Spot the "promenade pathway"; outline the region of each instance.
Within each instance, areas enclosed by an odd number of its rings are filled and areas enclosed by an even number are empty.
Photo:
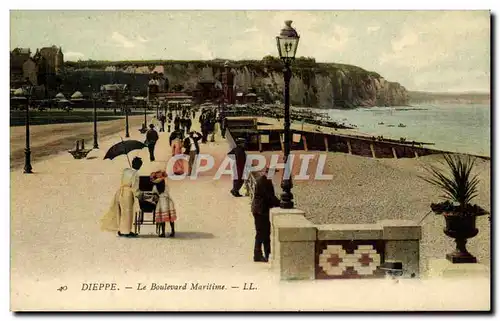
[[[475,306],[484,301],[483,286],[476,296],[462,294],[446,302],[440,301],[442,284],[434,284],[436,290],[417,286],[418,280],[409,280],[406,286],[383,280],[361,281],[328,281],[280,282],[278,272],[273,270],[271,264],[253,263],[252,258],[254,232],[248,197],[234,198],[229,192],[232,183],[227,175],[216,181],[208,173],[195,180],[169,181],[168,185],[178,211],[177,234],[175,239],[156,237],[154,226],[143,226],[140,238],[119,238],[115,234],[99,231],[99,218],[107,211],[120,180],[121,170],[129,165],[126,158],[122,156],[114,160],[102,160],[109,147],[120,140],[119,135],[100,140],[100,149],[89,154],[88,159],[74,160],[69,153],[61,153],[51,158],[33,164],[35,174],[25,175],[21,170],[11,171],[11,309],[16,310],[236,310],[335,310],[421,309],[426,307],[443,308]],[[170,154],[167,133],[160,133],[155,162],[150,164],[147,149],[130,153],[130,159],[137,155],[143,157],[144,165],[140,173],[147,175],[156,169],[164,169]],[[220,159],[227,153],[229,145],[218,136],[217,142],[201,145],[202,151]],[[117,283],[118,291],[82,291],[82,283]],[[152,283],[176,285],[187,284],[187,290],[169,291],[150,291]],[[192,283],[203,285],[225,285],[225,290],[192,290]],[[447,284],[446,293],[460,293],[463,283]],[[144,136],[132,127],[131,139],[143,140]],[[147,290],[138,290],[138,283],[145,285]],[[406,295],[408,287],[412,288],[411,296]],[[253,290],[244,290],[245,284],[247,288],[252,284]]]

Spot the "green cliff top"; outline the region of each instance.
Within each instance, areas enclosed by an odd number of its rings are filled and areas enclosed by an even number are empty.
[[[283,68],[283,64],[277,57],[267,56],[260,60],[229,60],[223,59],[205,60],[136,60],[114,61],[101,60],[71,61],[66,61],[65,66],[70,68],[79,69],[87,68],[92,69],[103,69],[107,67],[112,66],[119,68],[125,68],[129,66],[140,67],[147,66],[153,68],[158,65],[178,65],[193,66],[200,69],[207,67],[218,68],[223,68],[226,61],[229,61],[230,68],[251,68],[257,70],[262,70],[266,69],[280,72]],[[321,73],[329,73],[339,71],[351,74],[368,75],[378,78],[382,77],[378,73],[365,70],[357,66],[334,63],[317,63],[314,58],[299,57],[295,60],[292,66],[295,69],[311,71],[315,71]]]

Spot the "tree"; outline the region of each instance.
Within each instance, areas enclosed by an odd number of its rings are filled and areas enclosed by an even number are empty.
[[[280,62],[279,58],[275,57],[271,55],[265,55],[267,56],[263,57],[262,61],[267,64],[271,64],[273,63]]]

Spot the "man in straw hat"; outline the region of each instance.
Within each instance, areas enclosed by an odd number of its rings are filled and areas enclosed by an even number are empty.
[[[274,187],[272,181],[268,176],[270,168],[267,165],[261,172],[259,176],[256,180],[254,196],[251,207],[252,212],[254,219],[256,233],[254,251],[254,262],[268,262],[271,251],[270,236],[271,232],[270,215],[270,209],[279,206],[280,200],[275,195]],[[262,253],[262,246],[264,249],[264,256]]]

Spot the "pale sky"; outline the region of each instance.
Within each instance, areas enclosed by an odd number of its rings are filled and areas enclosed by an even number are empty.
[[[65,60],[131,60],[164,59],[187,60],[222,58],[227,59],[259,59],[268,54],[277,55],[275,37],[283,26],[285,20],[293,20],[293,25],[301,36],[297,56],[314,56],[318,62],[332,62],[356,65],[368,70],[377,72],[390,81],[399,82],[409,90],[445,92],[473,91],[490,92],[490,16],[488,11],[11,11],[11,49],[18,47],[29,47],[34,51],[40,47],[53,45],[62,46]]]

